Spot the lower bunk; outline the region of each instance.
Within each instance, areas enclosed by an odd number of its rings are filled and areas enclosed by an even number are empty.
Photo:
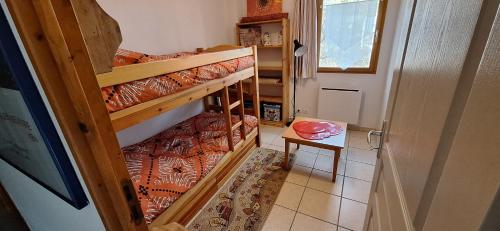
[[[232,173],[257,144],[256,140],[258,132],[258,119],[253,116],[245,115],[244,119],[246,139],[242,141],[239,129],[234,130],[232,139],[235,146],[235,151],[229,151],[224,114],[212,112],[205,112],[172,127],[142,142],[123,148],[127,167],[143,212],[146,223],[151,227],[159,226],[175,221],[182,224],[186,224],[228,178]],[[239,116],[231,116],[232,124],[239,122]]]

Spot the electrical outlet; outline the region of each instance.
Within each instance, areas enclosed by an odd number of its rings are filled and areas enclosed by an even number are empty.
[[[307,115],[308,113],[308,109],[303,108],[299,108],[297,111],[298,114]]]

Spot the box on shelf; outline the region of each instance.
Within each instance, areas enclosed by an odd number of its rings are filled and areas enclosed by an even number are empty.
[[[281,105],[279,104],[263,104],[264,114],[264,120],[273,121],[281,121]]]
[[[260,26],[250,26],[252,27],[242,28],[240,30],[240,43],[241,45],[246,47],[254,45],[261,46],[262,44],[262,30]]]

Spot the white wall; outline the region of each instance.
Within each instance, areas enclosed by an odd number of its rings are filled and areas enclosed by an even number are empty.
[[[137,143],[154,135],[159,133],[164,130],[174,125],[198,114],[203,111],[203,106],[202,101],[198,101],[191,104],[184,105],[180,107],[156,117],[149,119],[149,120],[128,128],[117,133],[117,137],[121,147],[123,147]]]
[[[0,160],[0,180],[29,227],[32,231],[63,231],[70,230],[77,231],[95,230],[97,231],[105,229],[98,214],[94,204],[83,181],[82,177],[72,155],[69,155],[70,160],[84,189],[86,195],[90,202],[87,206],[80,210],[76,209],[35,182],[22,173],[18,171],[2,160]],[[67,153],[71,153],[49,105],[45,95],[41,92],[42,97],[48,109],[52,119],[61,138],[64,146]],[[39,90],[42,90],[32,66],[23,47],[20,48],[27,62]],[[5,0],[0,0],[0,4],[6,15],[12,28],[15,28],[10,16],[6,10]],[[14,33],[19,44],[21,44],[16,30]],[[0,225],[0,229],[5,228]]]
[[[101,7],[120,24],[123,40],[121,47],[126,49],[153,54],[164,54],[182,51],[193,51],[197,48],[205,48],[220,44],[234,44],[235,40],[235,25],[241,15],[246,13],[246,4],[243,10],[239,4],[247,1],[236,0],[149,0],[145,1],[129,0],[97,0]]]

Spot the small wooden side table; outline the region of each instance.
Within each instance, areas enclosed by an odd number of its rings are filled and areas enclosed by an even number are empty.
[[[286,129],[282,136],[285,140],[285,155],[284,168],[288,169],[289,159],[290,143],[296,143],[299,150],[300,144],[334,151],[333,171],[332,175],[332,181],[335,182],[336,181],[336,177],[339,159],[340,159],[341,151],[344,147],[346,135],[347,127],[347,123],[344,122],[330,121],[318,119],[302,117],[297,117],[287,130]],[[305,139],[296,134],[295,130],[293,128],[293,124],[300,121],[320,121],[331,122],[340,125],[343,129],[342,133],[320,140],[311,140]]]

